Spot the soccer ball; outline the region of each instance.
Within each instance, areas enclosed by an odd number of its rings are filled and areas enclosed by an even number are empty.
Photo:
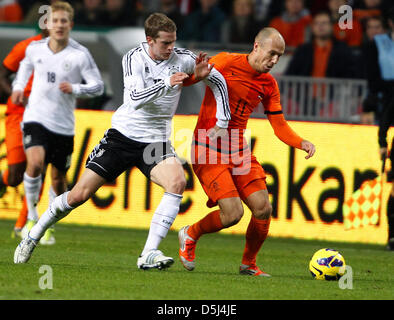
[[[310,261],[309,265],[309,269],[312,275],[315,279],[322,280],[338,280],[345,272],[345,268],[346,266],[344,258],[337,250],[327,248],[323,248],[314,253]]]

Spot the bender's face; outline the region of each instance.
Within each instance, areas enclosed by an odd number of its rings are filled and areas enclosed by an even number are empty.
[[[155,60],[168,60],[174,48],[176,39],[176,32],[171,32],[159,31],[158,37],[154,39],[150,37],[147,37],[147,41],[149,46],[149,53],[151,57]]]

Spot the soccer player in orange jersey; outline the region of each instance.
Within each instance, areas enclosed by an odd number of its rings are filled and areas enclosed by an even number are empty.
[[[22,120],[25,107],[23,104],[14,104],[9,96],[7,103],[5,129],[6,135],[5,140],[6,144],[8,168],[0,173],[0,198],[4,195],[7,186],[16,187],[23,181],[23,176],[26,166],[26,157],[24,151],[20,124]],[[42,33],[21,41],[16,44],[6,57],[0,67],[0,86],[2,90],[10,96],[12,91],[10,81],[10,76],[18,71],[20,62],[24,59],[27,46],[33,41],[41,40],[42,38],[47,36],[47,30],[43,28]],[[21,230],[26,223],[27,215],[27,207],[25,199],[23,199],[23,205],[20,212],[11,237],[19,236]],[[24,90],[24,99],[27,101],[31,91],[33,76],[32,74]]]
[[[195,268],[195,249],[198,239],[204,234],[216,232],[234,225],[239,222],[244,213],[242,200],[253,213],[246,232],[246,243],[240,268],[240,274],[260,276],[270,276],[256,266],[256,257],[268,233],[272,208],[270,203],[265,180],[266,176],[262,167],[251,153],[243,135],[246,128],[248,119],[253,111],[261,102],[276,136],[285,143],[295,148],[301,149],[307,152],[306,159],[312,157],[315,152],[315,146],[310,142],[298,136],[287,123],[282,112],[279,89],[275,80],[269,73],[285,50],[285,43],[280,33],[275,28],[264,28],[256,36],[253,49],[249,54],[220,53],[209,60],[224,77],[227,83],[231,112],[231,119],[226,130],[215,126],[215,131],[209,131],[215,124],[216,105],[211,91],[207,88],[195,130],[192,149],[194,154],[192,154],[193,169],[209,199],[207,206],[212,207],[219,204],[219,209],[212,211],[198,222],[182,228],[179,232],[180,247],[179,251],[180,259],[185,268],[190,271]]]

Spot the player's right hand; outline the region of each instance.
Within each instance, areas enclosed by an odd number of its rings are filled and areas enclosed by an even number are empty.
[[[211,71],[214,66],[214,64],[208,64],[209,58],[205,52],[200,52],[198,56],[196,57],[195,62],[195,66],[194,75],[196,80],[199,81],[205,78],[209,75]]]
[[[13,104],[19,105],[24,104],[24,98],[23,91],[17,90],[18,91],[13,91],[11,95],[11,100]]]
[[[175,72],[170,78],[170,83],[171,87],[173,87],[177,85],[181,85],[185,79],[186,79],[190,76],[189,75],[183,72]]]

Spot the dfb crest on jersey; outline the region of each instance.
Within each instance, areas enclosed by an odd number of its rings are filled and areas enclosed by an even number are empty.
[[[170,68],[169,66],[169,74],[170,76],[178,72],[180,72],[179,67],[175,66],[171,66]]]
[[[65,60],[62,64],[62,67],[64,71],[70,71],[72,67],[72,65],[70,61]]]

